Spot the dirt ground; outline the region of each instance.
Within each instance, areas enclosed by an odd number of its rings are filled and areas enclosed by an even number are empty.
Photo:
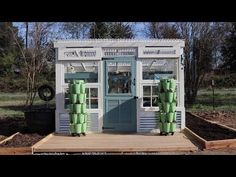
[[[229,139],[233,139],[236,138],[236,132],[219,126],[220,125],[214,124],[212,124],[204,120],[191,115],[192,114],[187,113],[186,116],[186,126],[201,137],[208,141],[217,140]],[[226,117],[225,119],[227,119]]]
[[[220,123],[225,125],[236,129],[236,112],[230,112],[220,111],[217,111],[213,112],[199,112],[193,113],[207,120],[209,120],[213,121],[217,123]]]
[[[24,147],[31,146],[46,136],[44,136],[37,134],[31,134],[27,133],[27,128],[26,123],[24,118],[21,117],[17,118],[8,118],[0,119],[0,141],[1,141],[8,137],[17,132],[21,132],[15,136],[10,140],[0,145],[0,147]]]
[[[0,147],[28,147],[33,145],[43,138],[45,136],[43,136],[36,134],[24,134],[18,133],[20,134],[15,135],[11,140],[7,141],[4,143],[0,145]]]

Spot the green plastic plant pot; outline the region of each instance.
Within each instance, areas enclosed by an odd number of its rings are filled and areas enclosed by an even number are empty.
[[[164,84],[163,87],[165,92],[169,91],[170,87],[170,82],[167,82],[167,81],[162,84]]]
[[[80,93],[85,93],[85,84],[80,84]]]
[[[70,94],[69,99],[70,97],[70,103],[75,104],[77,101],[77,94]]]
[[[76,124],[77,122],[78,115],[76,114],[70,114],[70,117],[71,123]]]
[[[173,93],[176,89],[176,80],[172,79],[170,81],[170,89]]]
[[[176,103],[177,99],[177,95],[176,92],[177,91],[173,92],[173,101],[175,101]]]
[[[74,113],[78,113],[76,114],[81,113],[81,104],[74,104]]]
[[[85,122],[85,115],[83,114],[79,114],[78,117],[78,123],[82,124],[83,123]]]
[[[174,118],[174,112],[170,112],[168,113],[167,114],[167,121],[169,122],[173,122]]]
[[[79,84],[84,84],[84,80],[76,80],[76,83]]]
[[[72,87],[73,89],[72,85],[74,84],[69,84],[69,93],[72,94],[73,92],[73,90]]]
[[[87,123],[83,123],[82,126],[82,131],[81,129],[82,133],[86,133],[87,131]]]
[[[164,93],[160,93],[160,97],[161,103],[164,103],[165,102],[166,94],[163,92]]]
[[[75,132],[78,134],[82,133],[82,124],[75,124]]]
[[[172,122],[174,123],[170,123],[170,132],[176,132],[176,123]]]
[[[74,104],[69,104],[69,111],[71,114],[74,113]]]
[[[165,102],[164,105],[164,112],[168,113],[169,111],[170,113],[170,103],[169,102]]]
[[[159,114],[160,118],[160,120],[163,124],[166,120],[166,113],[161,113]]]
[[[81,113],[87,113],[86,104],[84,103],[82,104],[81,105]]]
[[[73,133],[75,133],[75,124],[70,124],[70,131],[71,135]]]
[[[170,102],[170,112],[175,112],[176,110],[176,102],[172,102],[171,104]]]
[[[82,93],[78,94],[78,99],[79,103],[85,103],[86,99],[86,94],[85,93]]]
[[[174,116],[173,121],[176,122],[176,112],[175,110],[174,114],[173,118]]]
[[[80,92],[80,84],[73,84],[72,87],[72,93],[75,94],[79,94]]]
[[[72,84],[76,84],[76,80],[71,80],[70,84],[71,83]]]
[[[159,125],[160,133],[164,131],[164,124],[160,122]]]
[[[166,123],[168,122],[164,123],[164,132],[169,133],[170,131],[170,124],[172,123]]]
[[[167,101],[171,103],[172,101],[173,103],[173,92],[166,92],[166,95]]]

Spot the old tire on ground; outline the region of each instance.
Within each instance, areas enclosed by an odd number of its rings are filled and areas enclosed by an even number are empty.
[[[55,97],[55,93],[54,89],[50,86],[45,84],[45,85],[40,86],[38,89],[38,94],[41,99],[45,101],[49,101],[53,99]],[[49,95],[46,94],[49,93]]]

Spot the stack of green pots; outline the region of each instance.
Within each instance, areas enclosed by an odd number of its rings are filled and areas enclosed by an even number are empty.
[[[80,136],[82,133],[85,137],[87,129],[87,122],[88,116],[86,108],[86,101],[85,84],[83,80],[73,80],[69,85],[69,90],[70,110],[70,115],[69,113],[70,121],[70,131],[73,136],[76,135]]]
[[[172,79],[161,79],[159,85],[158,89],[159,93],[159,109],[160,125],[159,123],[160,132],[161,136],[163,134],[167,135],[168,133],[172,133],[172,136],[176,130],[176,107],[177,103],[176,90],[176,80]]]

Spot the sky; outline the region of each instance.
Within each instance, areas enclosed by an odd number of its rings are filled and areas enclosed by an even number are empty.
[[[135,39],[144,39],[146,38],[144,34],[143,33],[144,28],[144,24],[140,22],[139,22],[135,24]],[[23,23],[21,22],[13,22],[13,25],[17,27],[18,27],[19,31],[19,35],[23,37],[24,39],[25,33],[25,27]],[[56,26],[55,24],[54,33],[55,34],[57,34],[59,30],[59,26],[60,24],[59,22]]]

